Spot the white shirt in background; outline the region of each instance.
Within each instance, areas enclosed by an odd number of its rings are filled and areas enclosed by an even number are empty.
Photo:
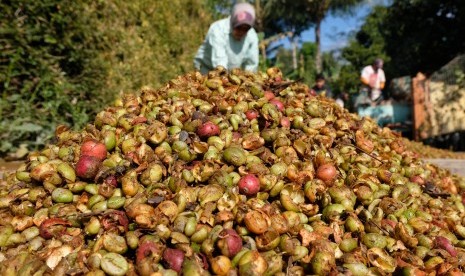
[[[361,77],[368,80],[370,84],[371,87],[373,87],[371,90],[371,100],[373,101],[377,99],[377,98],[381,96],[381,90],[380,85],[382,82],[386,82],[384,71],[380,68],[376,73],[374,70],[372,66],[373,65],[369,65],[365,67],[364,67],[361,73]]]

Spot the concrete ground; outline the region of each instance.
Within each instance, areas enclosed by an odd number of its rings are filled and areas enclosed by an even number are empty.
[[[455,159],[426,159],[425,161],[429,162],[438,166],[439,167],[445,168],[451,171],[452,173],[465,177],[465,160]]]

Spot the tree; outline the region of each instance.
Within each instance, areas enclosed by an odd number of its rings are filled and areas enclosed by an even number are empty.
[[[342,89],[355,91],[354,85],[359,83],[359,72],[362,67],[370,63],[376,56],[385,59],[385,69],[387,80],[408,75],[416,75],[419,71],[428,74],[437,70],[457,55],[465,52],[465,36],[465,2],[450,0],[415,0],[409,1],[395,0],[389,7],[376,7],[368,17],[362,27],[355,35],[347,47],[342,50],[342,57],[349,63],[344,66],[338,85]]]
[[[163,1],[141,0],[130,1],[122,0],[109,0],[102,2],[106,3],[105,8],[101,11],[102,17],[95,27],[105,33],[109,42],[114,44],[108,50],[103,53],[112,64],[108,72],[110,80],[109,88],[117,93],[135,91],[145,85],[158,86],[178,75],[193,70],[193,59],[207,32],[212,19],[209,11],[202,0],[179,0]]]
[[[281,47],[278,51],[273,65],[279,67],[282,71],[285,77],[293,80],[299,79],[310,86],[314,85],[316,75],[318,74],[315,66],[316,44],[313,42],[303,42],[300,46],[297,53],[298,59],[298,68],[294,69],[292,61],[293,50]],[[340,69],[340,65],[332,52],[323,53],[323,64],[325,69],[323,73],[327,80],[327,83],[332,87],[337,88],[334,83],[334,82],[338,77]]]
[[[394,76],[413,75],[420,71],[427,74],[436,70],[456,56],[457,54],[465,52],[465,1],[449,0],[413,0],[409,1],[395,0],[388,10],[387,16],[383,22],[381,29],[383,37],[385,40],[385,51],[392,59],[389,65]]]
[[[103,34],[93,28],[97,15],[84,15],[88,6],[88,1],[79,2],[58,0],[36,1],[7,0],[0,2],[1,15],[0,21],[0,100],[0,155],[14,151],[22,144],[28,144],[30,149],[44,144],[52,135],[56,124],[63,123],[82,128],[96,108],[109,101],[111,94],[105,91],[105,72],[108,67],[108,61],[99,58],[99,51],[105,47]]]
[[[0,2],[0,115],[0,156],[13,152],[24,143],[30,149],[39,149],[53,136],[56,124],[64,124],[79,130],[98,112],[120,93],[137,91],[144,85],[157,86],[180,74],[193,69],[193,57],[205,34],[211,21],[211,15],[202,0],[180,0],[162,1],[140,0],[129,1],[119,0],[98,1],[44,0],[29,1],[21,0],[6,0]]]
[[[234,4],[237,0],[205,0],[205,5],[211,14],[213,20],[218,20],[229,15],[231,13],[231,9]]]
[[[322,71],[321,37],[321,25],[323,20],[327,15],[328,13],[339,14],[344,14],[352,12],[356,7],[365,0],[316,0],[312,1],[304,0],[269,0],[266,4],[271,12],[267,18],[269,23],[267,29],[264,30],[268,33],[288,31],[292,31],[297,37],[303,31],[314,25],[315,27],[315,41],[317,46],[316,50],[315,63],[318,72]]]
[[[301,33],[312,25],[311,14],[307,1],[299,0],[294,1],[286,0],[269,0],[265,1],[264,0],[262,17],[261,21],[263,22],[263,31],[267,37],[280,34],[287,33],[291,44],[291,57],[293,70],[297,70],[298,66],[298,40]]]
[[[353,8],[357,7],[363,0],[321,0],[317,1],[310,1],[310,4],[315,12],[314,22],[315,24],[315,39],[317,47],[316,60],[316,67],[318,72],[322,72],[322,66],[321,43],[321,25],[323,20],[328,13],[332,13],[337,14],[343,13],[352,12]]]
[[[293,61],[294,49],[288,49],[281,46],[277,51],[273,66],[276,66],[280,68],[286,78],[293,79],[302,79],[302,81],[308,84],[312,84],[316,75],[314,63],[315,57],[315,51],[316,47],[315,43],[309,42],[304,42],[298,49],[296,56],[298,57],[298,63],[296,69]]]
[[[349,42],[348,46],[342,50],[342,56],[353,65],[360,68],[368,63],[372,62],[377,57],[385,57],[384,51],[385,45],[385,41],[381,33],[381,28],[380,26],[384,20],[387,8],[383,7],[377,7],[372,14],[367,17],[365,23],[361,28]]]
[[[381,6],[379,6],[374,8],[372,13],[365,19],[365,22],[361,28],[349,42],[348,46],[341,50],[341,54],[342,58],[349,63],[343,65],[340,77],[337,83],[338,89],[352,93],[358,92],[358,88],[360,85],[360,72],[363,67],[373,62],[375,58],[379,57],[384,59],[386,65],[389,65],[390,58],[385,52],[385,40],[382,34],[382,26],[388,13],[388,8]],[[386,73],[388,77],[391,73],[388,69]],[[391,67],[386,66],[387,69]]]

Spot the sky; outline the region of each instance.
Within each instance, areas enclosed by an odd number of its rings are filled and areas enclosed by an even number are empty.
[[[377,5],[388,5],[389,0],[369,0],[364,4],[355,10],[354,14],[342,16],[334,16],[330,14],[323,20],[321,27],[321,48],[323,52],[340,49],[347,45],[351,33],[357,32],[363,24],[367,15],[369,15],[373,7]],[[314,28],[310,28],[310,29],[302,33],[302,41],[308,41],[315,42]]]

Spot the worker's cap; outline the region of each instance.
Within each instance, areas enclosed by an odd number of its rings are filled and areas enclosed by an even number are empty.
[[[382,59],[381,58],[377,58],[375,59],[373,64],[378,67],[380,68],[383,67],[383,63],[384,63]]]
[[[231,25],[234,29],[235,28],[241,25],[247,25],[251,27],[254,25],[255,19],[255,11],[253,6],[248,3],[239,3],[234,6],[233,11],[231,17]]]

